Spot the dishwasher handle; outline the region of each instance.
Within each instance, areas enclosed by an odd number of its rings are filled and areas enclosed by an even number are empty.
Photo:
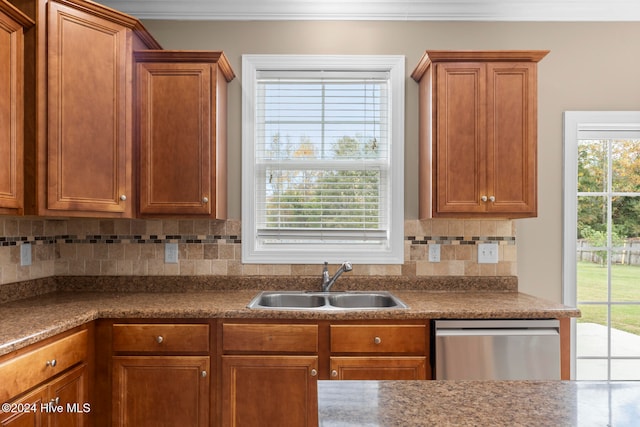
[[[510,328],[506,329],[436,329],[436,337],[459,336],[552,336],[559,335],[559,331],[553,328],[514,329]]]

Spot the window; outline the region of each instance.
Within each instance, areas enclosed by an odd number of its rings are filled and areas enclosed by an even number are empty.
[[[404,250],[403,150],[404,138],[404,56],[388,56],[244,55],[243,60],[243,130],[242,217],[243,263],[317,263],[325,260],[335,264],[346,260],[365,263],[402,263]]]
[[[640,112],[565,112],[565,125],[564,276],[564,303],[578,306],[582,313],[572,329],[572,352],[573,356],[572,377],[579,380],[640,380]]]

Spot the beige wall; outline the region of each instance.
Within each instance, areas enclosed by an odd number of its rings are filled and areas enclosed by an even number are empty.
[[[417,86],[408,76],[425,49],[548,49],[552,52],[539,64],[539,218],[516,221],[518,256],[517,262],[520,290],[542,297],[558,301],[561,297],[562,169],[562,112],[566,110],[640,110],[640,56],[638,50],[640,23],[483,23],[461,22],[252,22],[144,21],[145,26],[166,49],[198,49],[225,50],[238,77],[229,86],[229,108],[230,216],[237,219],[240,215],[241,73],[241,55],[265,53],[306,54],[400,54],[406,56],[405,199],[405,219],[417,218]]]

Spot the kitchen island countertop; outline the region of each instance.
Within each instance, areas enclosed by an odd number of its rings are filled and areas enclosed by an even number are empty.
[[[640,418],[640,382],[526,381],[346,381],[324,380],[318,382],[319,427],[367,426],[372,427],[403,426],[474,426],[591,427],[626,427],[637,426]]]

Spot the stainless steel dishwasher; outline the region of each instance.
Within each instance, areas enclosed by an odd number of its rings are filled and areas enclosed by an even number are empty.
[[[535,380],[560,379],[560,341],[558,320],[443,320],[435,322],[435,379],[488,380]]]

